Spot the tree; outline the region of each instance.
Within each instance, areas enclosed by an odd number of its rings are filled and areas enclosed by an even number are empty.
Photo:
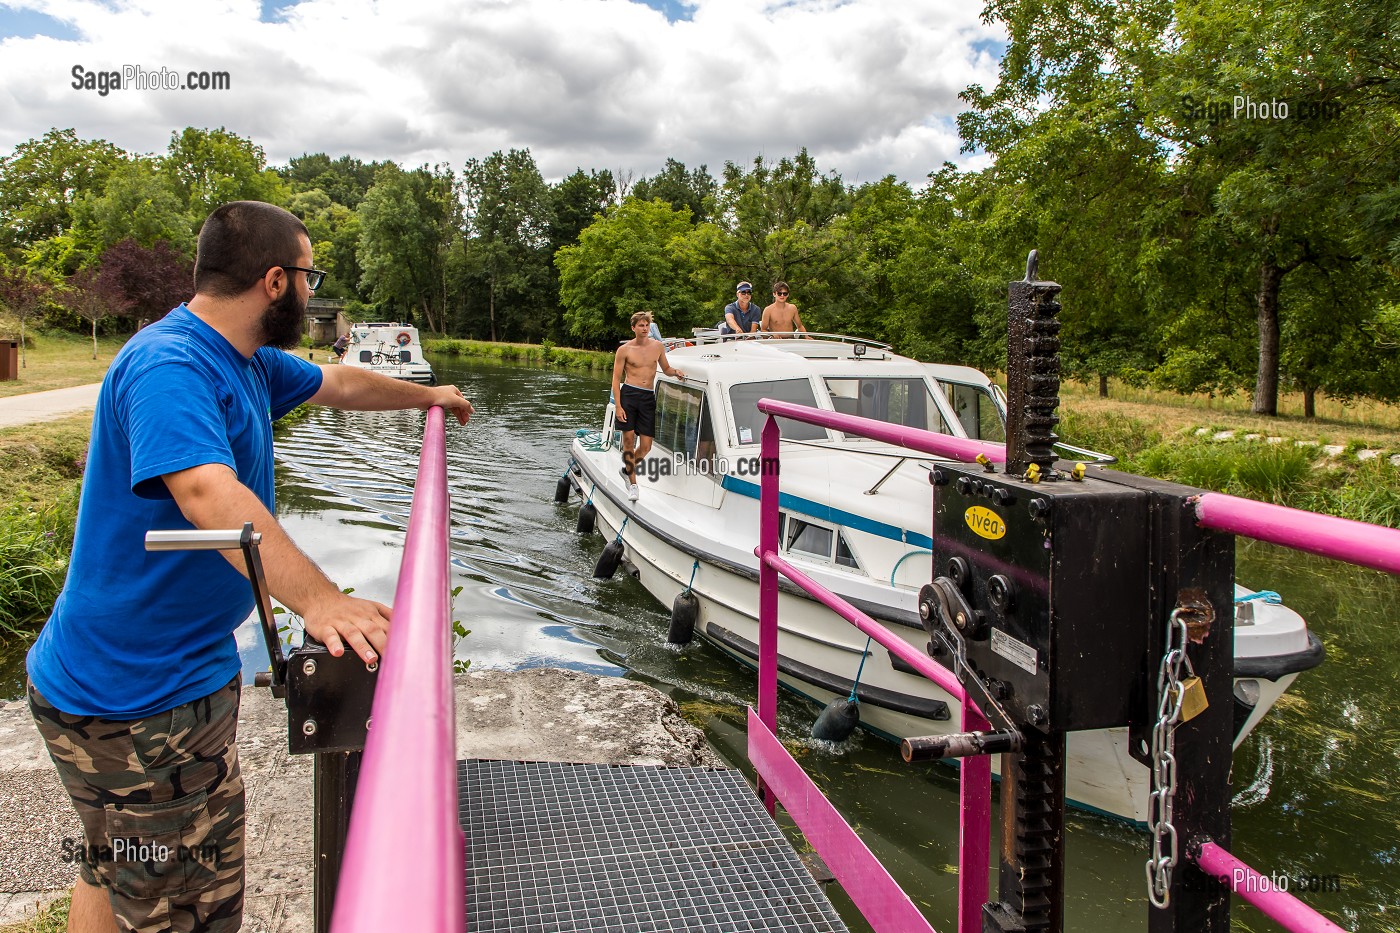
[[[710,218],[718,190],[717,182],[709,173],[706,165],[702,164],[696,169],[687,171],[685,164],[669,157],[662,171],[654,176],[637,181],[630,191],[632,195],[644,201],[658,198],[669,203],[675,210],[688,209],[695,224],[704,223]]]
[[[171,181],[196,229],[218,205],[237,200],[256,200],[285,206],[291,192],[275,171],[267,168],[263,150],[251,141],[222,128],[208,130],[189,127],[173,135],[160,167]]]
[[[279,176],[290,185],[292,192],[320,189],[334,202],[354,210],[374,183],[377,172],[389,162],[365,162],[347,155],[332,161],[324,152],[293,157],[286,167],[277,169]]]
[[[1231,318],[1248,313],[1256,330],[1255,412],[1276,412],[1280,353],[1280,316],[1290,275],[1305,267],[1330,271],[1370,257],[1400,229],[1400,202],[1392,192],[1400,155],[1395,118],[1395,60],[1387,35],[1393,6],[1385,0],[1329,1],[1307,5],[1216,0],[1147,0],[1131,4],[992,0],[983,15],[1005,22],[1010,39],[996,90],[971,87],[963,95],[972,108],[958,118],[965,142],[997,156],[1031,165],[1048,152],[1052,176],[1081,194],[1060,201],[1079,200],[1092,192],[1121,213],[1080,218],[1085,225],[1128,231],[1137,223],[1137,252],[1118,250],[1118,270],[1138,269],[1141,290],[1163,317],[1148,323],[1164,335],[1181,332],[1174,322],[1212,305]],[[1248,284],[1249,305],[1218,305],[1221,275]],[[1194,371],[1210,378],[1210,367],[1174,366],[1188,355],[1177,345],[1162,347],[1177,377]],[[1084,146],[1054,145],[1080,137]]]
[[[326,280],[318,292],[318,298],[349,298],[358,296],[357,286],[362,274],[355,253],[360,228],[356,213],[344,205],[333,201],[321,188],[309,188],[292,195],[288,209],[306,224],[317,266],[327,272]]]
[[[842,266],[849,258],[850,242],[837,235],[831,224],[851,207],[851,194],[836,172],[822,173],[804,148],[793,159],[783,158],[772,165],[757,157],[748,171],[727,162],[711,221],[698,225],[688,240],[689,259],[708,290],[717,296],[731,295],[735,281],[742,279],[757,282],[760,297],[767,285],[778,280],[792,281],[809,306],[833,307],[843,301],[839,288],[832,288],[830,282],[843,280]]]
[[[100,257],[98,277],[105,295],[111,299],[111,305],[136,318],[139,326],[156,321],[193,295],[193,264],[167,241],[159,240],[147,248],[130,238],[111,246]]]
[[[643,201],[631,196],[583,231],[576,245],[562,248],[554,258],[560,273],[560,298],[570,334],[587,341],[602,342],[611,335],[627,334],[630,315],[640,310],[653,311],[661,328],[678,328],[697,321],[703,307],[679,246],[691,229],[688,210],[676,210],[661,200]]]
[[[25,328],[27,321],[38,314],[50,298],[52,290],[48,284],[23,267],[0,269],[0,303],[14,315],[19,325],[19,340],[21,368],[27,368]]]
[[[554,312],[550,283],[549,233],[553,221],[549,192],[528,149],[503,153],[498,150],[484,160],[469,159],[464,169],[467,233],[465,244],[467,266],[485,287],[490,340],[498,340],[498,308],[508,309],[501,324],[533,336],[544,331],[543,321],[552,320]]]
[[[129,309],[128,299],[118,291],[110,278],[102,276],[96,267],[87,267],[69,277],[67,287],[62,293],[62,301],[65,306],[91,325],[91,331],[93,352],[92,359],[97,360],[97,328],[100,321],[113,314],[126,314]]]
[[[434,333],[445,333],[448,286],[448,259],[460,237],[460,210],[455,177],[448,167],[440,165],[431,170],[425,166],[408,173],[391,163],[381,168],[357,212],[359,223],[358,257],[363,270],[361,285],[375,301],[400,313],[407,319],[414,310],[421,314],[424,325]]]
[[[72,205],[84,193],[100,189],[108,174],[120,162],[122,150],[103,140],[80,140],[73,129],[52,129],[39,140],[32,139],[18,145],[10,155],[0,159],[0,246],[14,256],[43,242],[66,234],[72,225]]]
[[[581,232],[609,207],[614,204],[614,183],[612,173],[607,170],[586,172],[581,167],[549,189],[550,206],[548,230],[549,252],[551,256],[564,246],[576,243]]]
[[[91,262],[112,246],[124,240],[132,240],[141,246],[149,248],[162,241],[182,253],[192,256],[195,247],[192,219],[187,213],[168,176],[162,173],[156,160],[139,157],[121,162],[110,173],[101,189],[84,193],[73,206],[74,225],[73,236],[76,249],[86,262]]]

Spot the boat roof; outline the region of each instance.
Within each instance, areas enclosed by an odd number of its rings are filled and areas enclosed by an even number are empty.
[[[726,384],[818,375],[825,377],[911,376],[921,378],[928,374],[938,379],[984,386],[991,384],[987,376],[975,368],[957,365],[925,363],[897,354],[886,344],[843,335],[820,334],[807,339],[741,335],[716,339],[701,338],[682,346],[669,339],[668,361],[695,379],[721,382]]]

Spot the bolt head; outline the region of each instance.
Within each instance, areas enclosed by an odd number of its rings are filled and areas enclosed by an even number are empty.
[[[307,676],[312,676],[315,674],[317,667],[315,660],[309,658],[304,661],[302,667],[303,673]]]
[[[317,731],[317,725],[314,719],[308,719],[303,722],[302,727],[303,734],[309,736],[314,735]]]

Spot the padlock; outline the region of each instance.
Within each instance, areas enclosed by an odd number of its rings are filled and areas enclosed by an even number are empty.
[[[1181,681],[1179,686],[1173,688],[1173,700],[1178,689],[1182,692],[1181,709],[1179,722],[1186,722],[1194,718],[1208,708],[1208,701],[1203,682],[1200,677],[1192,675]]]

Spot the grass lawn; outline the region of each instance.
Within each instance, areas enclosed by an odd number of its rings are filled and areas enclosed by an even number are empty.
[[[1203,427],[1341,445],[1360,442],[1360,446],[1400,452],[1400,406],[1365,400],[1347,404],[1319,396],[1317,403],[1318,418],[1303,419],[1302,394],[1280,393],[1278,418],[1252,414],[1249,394],[1227,396],[1183,395],[1148,389],[1135,389],[1110,381],[1110,398],[1099,399],[1096,384],[1061,383],[1062,409],[1079,415],[1112,414],[1148,422],[1166,437]]]
[[[99,337],[97,360],[92,360],[92,338],[64,332],[46,332],[37,335],[29,333],[33,345],[25,351],[27,365],[19,371],[19,380],[0,381],[0,398],[33,392],[91,384],[101,381],[115,354],[128,337]]]
[[[51,421],[0,429],[0,475],[4,475],[7,504],[44,504],[52,502],[70,489],[73,482],[81,478],[92,418],[91,412],[82,412]]]

